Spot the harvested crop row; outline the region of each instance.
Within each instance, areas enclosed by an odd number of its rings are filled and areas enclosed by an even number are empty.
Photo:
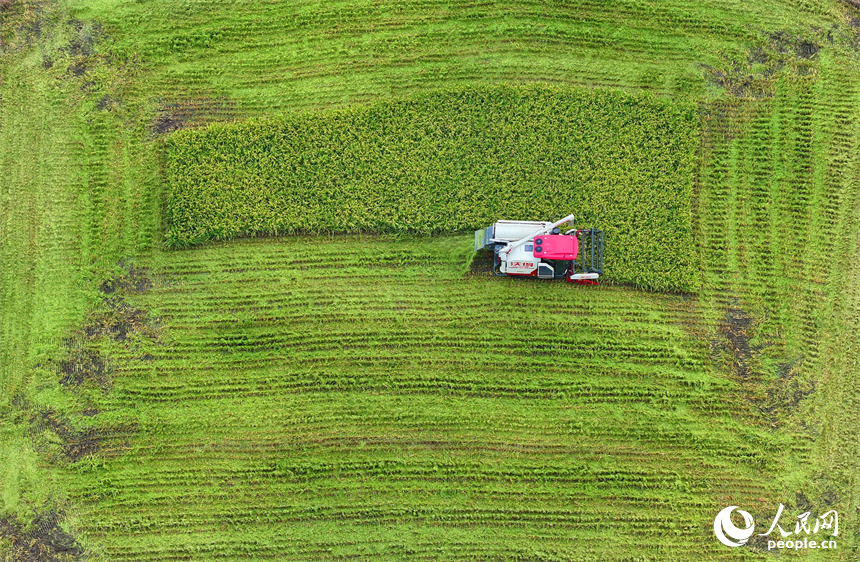
[[[560,283],[461,276],[471,235],[411,238],[408,252],[441,265],[435,277],[424,276],[420,264],[408,263],[394,270],[364,264],[367,256],[396,256],[403,251],[405,236],[284,237],[270,240],[251,239],[160,254],[150,262],[151,290],[128,296],[130,302],[164,321],[164,341],[144,340],[114,353],[113,391],[93,393],[98,416],[141,420],[128,455],[99,458],[68,471],[88,536],[113,560],[202,558],[319,559],[332,556],[312,551],[317,532],[347,555],[367,552],[357,541],[372,531],[377,544],[398,541],[417,554],[454,543],[452,533],[465,532],[456,542],[476,558],[487,544],[496,550],[495,559],[512,559],[510,544],[560,552],[559,559],[607,560],[602,551],[578,558],[573,546],[597,522],[613,531],[606,540],[618,559],[635,556],[635,550],[661,548],[667,559],[685,559],[687,552],[704,552],[714,540],[700,532],[713,523],[713,498],[730,496],[746,506],[772,494],[768,481],[754,476],[774,469],[772,431],[739,424],[750,408],[741,398],[713,390],[727,385],[710,367],[711,347],[682,325],[696,309],[695,299],[614,287],[580,289]],[[331,268],[307,265],[316,260],[356,272],[348,280],[332,276]],[[677,534],[660,526],[677,519],[685,525]],[[404,559],[384,552],[371,559]],[[211,538],[195,546],[188,537]],[[144,532],[150,542],[129,540]]]
[[[690,200],[699,124],[693,109],[656,98],[609,91],[506,86],[443,92],[363,107],[232,124],[217,124],[205,129],[176,132],[168,141],[166,178],[170,187],[168,245],[182,247],[215,239],[308,232],[404,232],[428,234],[474,230],[502,218],[536,220],[576,212],[579,226],[598,226],[605,230],[607,274],[614,281],[656,288],[690,290],[696,286],[696,263],[692,241]]]

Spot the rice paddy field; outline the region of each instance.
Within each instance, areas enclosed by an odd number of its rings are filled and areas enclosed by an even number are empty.
[[[860,11],[850,0],[617,2],[257,1],[7,0],[0,7],[0,550],[6,560],[518,560],[526,561],[856,560],[860,552],[860,364]],[[472,246],[471,223],[487,211],[455,188],[461,177],[502,220],[506,201],[542,185],[550,200],[590,207],[568,209],[607,231],[606,283],[595,287],[494,277]],[[479,92],[506,92],[507,131],[528,130],[536,147],[550,146],[547,107],[567,99],[571,114],[635,111],[668,107],[687,124],[655,129],[654,138],[625,136],[621,119],[603,124],[611,153],[625,146],[679,147],[650,159],[666,173],[622,175],[630,161],[593,153],[589,178],[578,176],[567,158],[539,160],[543,151],[520,142],[494,145],[500,113],[451,104]],[[289,204],[290,185],[314,185],[313,169],[343,170],[327,199],[335,207],[366,178],[353,172],[364,161],[379,163],[395,178],[419,179],[430,154],[435,170],[446,169],[446,153],[458,171],[423,185],[415,202],[403,201],[402,184],[374,176],[374,206],[387,194],[406,212],[438,197],[457,221],[401,229],[337,224],[273,227],[281,214],[301,217],[302,199]],[[300,138],[333,143],[310,164],[298,159],[273,206],[250,207],[236,231],[173,243],[172,234],[206,228],[203,219],[230,220],[222,190],[261,189],[256,169],[269,144],[242,137],[249,127],[297,124]],[[766,533],[782,503],[782,540],[831,538],[832,530],[802,530],[797,516],[839,512],[836,548],[769,548]],[[714,517],[728,505],[750,512],[757,532],[742,548],[725,547],[714,535]],[[391,136],[390,121],[366,119],[347,155],[330,123],[394,107],[410,135]],[[184,182],[200,187],[181,221],[174,212]],[[565,178],[590,193],[572,200],[545,178]],[[206,155],[184,176],[180,144]],[[397,155],[380,159],[378,136],[396,139]],[[437,129],[456,142],[433,154]],[[485,154],[501,145],[524,164]],[[536,106],[515,92],[537,92],[549,97]],[[212,162],[231,162],[231,177]],[[483,166],[471,178],[464,163]]]

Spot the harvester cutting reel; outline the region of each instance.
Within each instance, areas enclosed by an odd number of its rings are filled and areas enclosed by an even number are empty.
[[[603,270],[603,232],[594,228],[577,230],[573,228],[574,214],[556,222],[524,221],[501,220],[483,229],[475,231],[475,250],[490,249],[494,251],[494,272],[500,276],[515,276],[536,277],[540,279],[552,279],[565,278],[569,281],[584,284],[594,284]],[[569,225],[565,233],[559,228],[563,225]]]

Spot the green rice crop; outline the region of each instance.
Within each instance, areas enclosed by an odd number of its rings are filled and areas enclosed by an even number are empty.
[[[471,87],[349,109],[227,124],[176,133],[169,139],[167,162],[169,245],[181,246],[242,236],[322,232],[448,233],[481,228],[499,219],[545,220],[575,212],[578,226],[595,226],[605,230],[607,275],[614,281],[661,289],[693,290],[698,266],[693,252],[690,201],[699,130],[694,108],[650,96],[603,90],[509,87]]]
[[[0,15],[0,382],[0,559],[19,559],[71,533],[89,560],[407,559],[426,560],[773,560],[760,536],[742,549],[723,548],[712,535],[713,515],[727,505],[740,505],[766,526],[781,502],[785,529],[803,509],[837,509],[841,520],[838,550],[793,553],[799,560],[856,561],[860,427],[857,422],[860,321],[860,113],[856,13],[847,2],[832,0],[547,2],[321,1],[121,0],[18,0]],[[320,124],[419,100],[441,86],[441,97],[499,86],[514,91],[578,92],[577,86],[621,89],[620,98],[685,109],[635,92],[692,100],[700,126],[692,192],[692,249],[700,255],[702,284],[693,295],[644,292],[624,286],[582,287],[462,274],[471,236],[309,236],[251,239],[164,249],[167,192],[159,164],[168,130],[255,118]],[[114,275],[131,275],[130,262],[153,282],[107,294]],[[579,224],[609,227],[581,204]],[[91,370],[67,371],[74,360]]]

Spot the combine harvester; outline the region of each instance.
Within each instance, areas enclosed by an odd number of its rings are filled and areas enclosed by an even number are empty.
[[[501,220],[483,229],[475,231],[475,250],[490,249],[494,252],[493,268],[495,275],[533,277],[540,279],[554,279],[565,278],[570,282],[582,284],[596,284],[603,267],[603,231],[594,228],[579,230],[572,228],[575,216],[571,214],[558,222],[517,221]],[[559,227],[568,223],[571,228],[562,234]]]

